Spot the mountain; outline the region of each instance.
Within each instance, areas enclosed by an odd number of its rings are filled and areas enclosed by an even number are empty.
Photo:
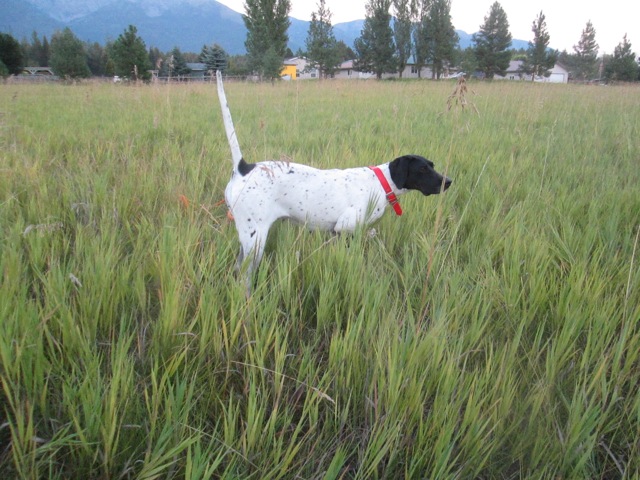
[[[240,54],[245,52],[244,42],[246,38],[246,30],[241,15],[216,1],[202,2],[198,5],[191,5],[187,2],[181,3],[175,2],[165,8],[152,11],[145,9],[143,5],[126,0],[117,0],[85,16],[69,22],[71,28],[81,39],[103,43],[107,40],[114,40],[130,25],[136,26],[139,35],[148,47],[156,47],[163,51],[168,51],[177,46],[184,52],[200,52],[204,44],[219,43],[229,54]]]
[[[166,52],[177,46],[184,52],[200,52],[203,45],[217,43],[230,54],[245,54],[246,29],[241,14],[214,0],[0,0],[0,32],[9,33],[19,40],[30,39],[34,30],[40,36],[46,36],[50,39],[54,32],[68,27],[82,40],[104,44],[108,41],[114,40],[131,25],[136,26],[139,35],[148,47],[156,47]],[[295,53],[299,48],[304,51],[309,22],[290,17],[289,48]],[[365,20],[334,24],[334,32],[337,39],[352,47],[355,39],[360,35]],[[471,45],[471,35],[459,30],[460,46],[464,48]],[[527,42],[514,39],[513,48],[527,47]]]
[[[44,32],[50,39],[50,34],[57,30],[63,29],[65,24],[53,18],[48,14],[37,7],[27,2],[20,0],[0,0],[0,10],[2,13],[0,16],[0,32],[10,34],[19,41],[25,38],[31,39],[32,32],[36,31],[39,33]]]

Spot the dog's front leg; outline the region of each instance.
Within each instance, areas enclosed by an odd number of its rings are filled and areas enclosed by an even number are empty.
[[[264,231],[257,229],[248,231],[244,230],[242,231],[238,228],[241,244],[240,252],[237,259],[236,267],[239,272],[243,272],[248,297],[250,295],[254,274],[258,268],[264,253],[268,231]],[[245,262],[249,263],[245,266]]]
[[[358,215],[358,211],[354,208],[349,208],[341,214],[336,223],[333,230],[335,233],[348,232],[354,232],[358,223],[359,218]]]

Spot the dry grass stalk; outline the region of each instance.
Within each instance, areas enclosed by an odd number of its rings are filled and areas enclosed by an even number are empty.
[[[468,89],[465,78],[463,75],[458,80],[455,87],[453,91],[449,96],[447,100],[447,111],[451,111],[454,106],[460,106],[461,110],[463,111],[468,107],[472,108],[475,112],[475,113],[479,115],[479,112],[477,108],[474,103],[467,101],[467,93]],[[476,94],[471,89],[471,93]]]

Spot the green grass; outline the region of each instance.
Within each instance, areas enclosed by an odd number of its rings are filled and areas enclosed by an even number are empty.
[[[447,194],[425,198],[415,193],[401,197],[404,216],[385,215],[372,238],[364,231],[339,239],[282,222],[272,230],[254,293],[248,301],[234,270],[238,239],[221,201],[231,166],[214,86],[0,85],[0,474],[1,478],[374,479],[640,478],[640,96],[637,88],[498,83],[472,84],[466,98],[478,109],[446,111],[451,82],[294,82],[275,85],[227,84],[226,89],[244,156],[251,161],[275,157],[330,168],[384,163],[404,153],[422,153],[455,180]]]

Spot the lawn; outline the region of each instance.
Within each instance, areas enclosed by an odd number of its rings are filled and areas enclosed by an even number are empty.
[[[402,218],[389,211],[374,229],[337,237],[281,222],[272,230],[253,293],[248,300],[234,263],[240,243],[221,199],[232,167],[214,84],[129,86],[93,83],[74,85],[0,85],[0,478],[373,479],[640,478],[640,90],[633,86],[604,87],[521,83],[471,83],[464,97],[451,96],[455,83],[424,81],[309,81],[272,84],[226,83],[226,92],[245,159],[283,159],[329,169],[383,163],[410,152],[428,157],[455,182],[444,195],[424,197],[414,192],[401,197]]]

